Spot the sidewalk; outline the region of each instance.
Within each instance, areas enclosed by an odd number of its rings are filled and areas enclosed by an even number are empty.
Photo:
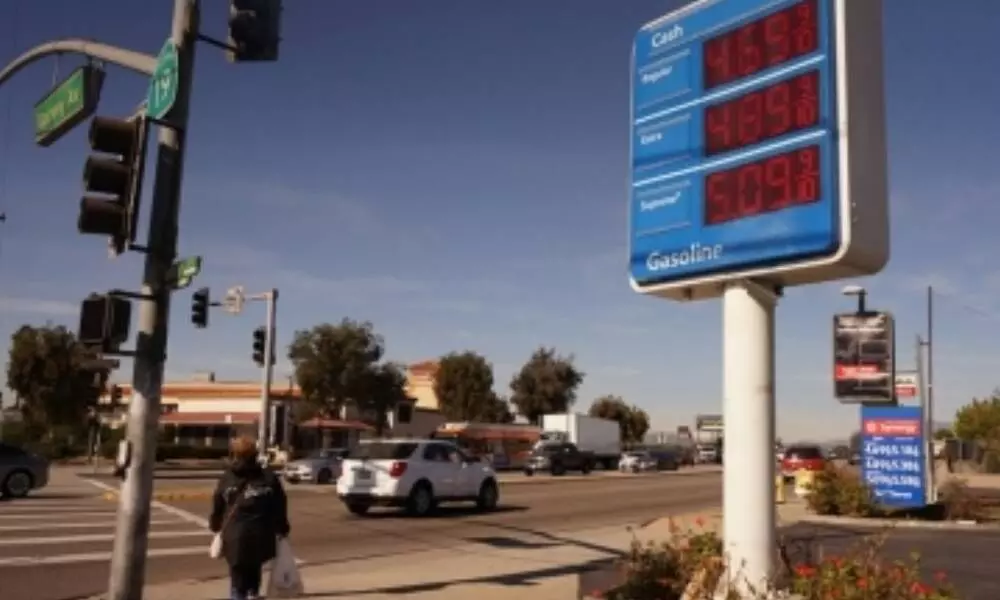
[[[418,600],[521,600],[525,597],[540,600],[578,599],[577,573],[589,565],[603,562],[620,554],[636,538],[642,541],[664,540],[670,536],[669,519],[664,518],[630,530],[624,527],[603,528],[564,534],[537,534],[511,527],[511,538],[502,537],[502,531],[492,543],[470,543],[444,550],[428,551],[399,556],[303,566],[301,572],[307,589],[306,597],[313,599],[362,599],[367,600],[404,598]],[[184,582],[148,587],[143,595],[146,600],[206,600],[224,597],[228,582],[217,579],[208,581]],[[681,528],[693,527],[696,519],[706,527],[718,527],[722,517],[717,507],[700,514],[677,516],[673,522]]]

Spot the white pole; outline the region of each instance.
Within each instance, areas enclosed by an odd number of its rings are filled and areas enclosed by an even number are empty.
[[[724,539],[732,582],[747,593],[751,587],[760,591],[774,571],[775,539],[774,441],[775,433],[774,355],[774,310],[778,299],[775,293],[753,282],[741,281],[727,286],[723,298],[724,475],[723,480]]]

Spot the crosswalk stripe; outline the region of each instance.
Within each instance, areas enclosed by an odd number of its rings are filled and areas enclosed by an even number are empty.
[[[107,562],[111,560],[112,554],[108,552],[91,552],[84,553],[44,556],[20,557],[6,557],[0,558],[0,568],[9,567],[46,565],[56,565],[95,562]],[[147,558],[203,555],[208,557],[208,546],[203,544],[198,546],[152,549],[147,550]]]
[[[64,507],[41,507],[37,506],[33,507],[18,507],[8,510],[3,510],[0,514],[5,515],[37,515],[76,514],[82,509],[95,509],[104,512],[116,512],[115,508],[106,508],[99,505],[89,505],[91,506]]]
[[[100,521],[76,523],[51,523],[45,524],[35,523],[24,525],[0,525],[0,532],[25,531],[65,529],[109,528],[115,528],[117,524],[113,519],[109,521]],[[176,519],[151,519],[150,525],[187,525],[188,523],[184,521]]]
[[[90,534],[70,536],[17,538],[0,539],[0,546],[39,545],[59,544],[113,541],[115,536],[111,534]],[[166,539],[178,537],[193,537],[198,536],[207,537],[213,534],[207,530],[183,530],[181,531],[159,532],[149,532],[148,539]]]
[[[0,520],[15,520],[50,519],[56,516],[52,513],[32,513],[10,514],[4,513],[0,515]],[[118,511],[85,511],[70,513],[59,516],[63,518],[70,517],[114,517]]]

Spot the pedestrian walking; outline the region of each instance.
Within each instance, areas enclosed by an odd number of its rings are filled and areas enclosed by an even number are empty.
[[[260,597],[263,564],[275,558],[279,539],[287,537],[290,531],[287,512],[287,499],[279,479],[271,472],[260,465],[257,460],[258,449],[255,440],[245,436],[234,439],[230,446],[230,465],[220,479],[213,497],[210,527],[217,539],[213,542],[213,554],[218,551],[229,564],[231,585],[230,600],[252,600]]]

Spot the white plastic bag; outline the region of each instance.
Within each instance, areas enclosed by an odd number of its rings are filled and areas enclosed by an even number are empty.
[[[221,534],[216,533],[213,537],[212,541],[209,548],[209,556],[213,559],[219,559],[222,555],[223,543]]]
[[[305,590],[296,562],[292,548],[287,538],[279,538],[277,542],[276,555],[272,563],[270,578],[267,593],[267,598],[296,598],[303,594]]]

